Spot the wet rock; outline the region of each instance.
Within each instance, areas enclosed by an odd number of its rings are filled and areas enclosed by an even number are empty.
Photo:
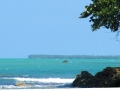
[[[110,83],[109,87],[120,87],[120,79],[115,81],[111,83]]]
[[[0,89],[6,89],[8,88],[4,86]]]
[[[106,67],[108,68],[103,69],[103,71],[96,73],[95,76],[91,75],[90,73],[86,71],[82,71],[81,74],[77,75],[75,80],[73,81],[72,86],[75,87],[120,87],[120,67],[112,67],[114,68],[110,67]]]
[[[23,82],[18,82],[14,85],[17,86],[25,86],[27,85]]]
[[[94,79],[93,75],[86,71],[82,71],[81,74],[79,74],[77,75],[75,80],[74,80],[72,85],[74,86],[72,87],[93,87],[93,83],[90,82],[93,81],[94,83]]]

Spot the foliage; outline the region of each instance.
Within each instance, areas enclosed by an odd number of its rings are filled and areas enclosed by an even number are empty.
[[[92,30],[94,31],[100,28],[100,27],[104,27],[108,29],[111,29],[111,31],[115,32],[116,30],[117,32],[120,26],[120,0],[92,0],[93,3],[88,6],[85,6],[86,10],[80,14],[80,18],[86,18],[90,16],[90,20],[89,21],[94,23],[91,25]]]

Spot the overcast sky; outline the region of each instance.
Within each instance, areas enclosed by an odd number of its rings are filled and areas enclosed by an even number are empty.
[[[91,23],[89,23],[89,18],[85,19],[80,19],[78,18],[81,12],[85,10],[84,6],[89,4],[92,0],[0,0],[0,58],[26,58],[31,54],[39,54],[60,55],[119,55],[120,53],[120,42],[119,42],[114,39],[116,34],[107,29],[103,28],[99,29],[98,31],[92,32],[91,27]]]

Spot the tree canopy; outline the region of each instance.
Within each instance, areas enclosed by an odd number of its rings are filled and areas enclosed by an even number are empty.
[[[120,26],[120,0],[92,0],[93,3],[89,4],[91,5],[85,6],[86,11],[85,9],[85,11],[81,13],[79,18],[85,18],[90,17],[90,18],[89,22],[93,22],[92,23],[91,27],[93,31],[98,30],[96,29],[100,29],[100,27],[104,27],[111,30],[113,32],[118,31],[118,30]]]

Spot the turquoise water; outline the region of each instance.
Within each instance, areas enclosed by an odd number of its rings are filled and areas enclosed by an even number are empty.
[[[88,71],[93,75],[99,71],[103,71],[101,70],[105,68],[106,67],[110,67],[108,66],[115,67],[119,67],[120,65],[120,60],[118,59],[67,59],[68,63],[63,63],[63,60],[65,59],[31,59],[25,58],[27,59],[22,59],[16,58],[18,59],[14,59],[10,58],[12,59],[0,59],[0,87],[6,86],[6,84],[8,88],[26,88],[26,87],[14,87],[15,83],[20,82],[29,83],[27,84],[32,84],[35,86],[31,86],[27,87],[28,88],[59,88],[63,87],[65,88],[72,87],[70,86],[72,82],[75,78],[77,74],[84,70]]]

